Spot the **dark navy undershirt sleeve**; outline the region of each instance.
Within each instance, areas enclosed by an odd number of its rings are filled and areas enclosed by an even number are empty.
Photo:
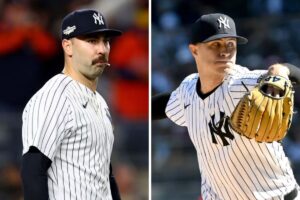
[[[110,171],[109,178],[111,190],[112,198],[114,200],[121,200],[121,199],[118,188],[117,183],[112,171],[112,166],[110,163]]]
[[[32,146],[31,146],[28,152],[23,155],[22,158],[21,176],[22,180],[24,196],[24,200],[47,200],[49,199],[48,188],[47,171],[49,168],[51,164],[51,160],[37,149],[36,147]]]
[[[296,66],[289,63],[284,63],[283,65],[289,68],[290,72],[290,73],[289,77],[292,82],[293,82],[297,85],[299,85],[300,81],[300,68],[296,67]]]
[[[171,93],[161,93],[152,97],[152,120],[157,120],[167,118],[167,116],[165,112],[166,107],[171,95]]]

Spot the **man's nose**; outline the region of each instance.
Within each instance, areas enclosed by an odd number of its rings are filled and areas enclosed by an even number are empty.
[[[230,55],[231,54],[227,51],[222,51],[221,53],[220,51],[220,56],[223,57],[229,57]]]
[[[108,52],[109,50],[109,48],[104,42],[100,41],[96,46],[97,54],[104,54]]]
[[[220,56],[223,57],[229,57],[230,56],[230,52],[226,47],[222,47],[220,50]]]

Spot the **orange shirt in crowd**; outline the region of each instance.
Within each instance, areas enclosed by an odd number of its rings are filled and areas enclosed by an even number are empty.
[[[110,57],[111,62],[113,67],[119,70],[129,70],[137,78],[129,79],[120,77],[113,82],[112,89],[112,97],[113,105],[117,112],[122,116],[130,120],[144,120],[148,119],[148,35],[146,31],[142,31],[134,29],[126,32],[120,37],[116,39],[112,45],[112,49]]]

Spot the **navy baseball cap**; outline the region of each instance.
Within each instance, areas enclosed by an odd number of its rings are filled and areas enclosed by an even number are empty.
[[[119,36],[123,33],[121,31],[114,29],[109,29],[107,25],[103,15],[99,12],[95,10],[92,10],[85,9],[81,10],[77,10],[72,12],[66,16],[64,18],[62,22],[61,29],[61,38],[64,39],[69,39],[74,37],[79,36],[95,33],[103,33],[107,35],[108,36]]]
[[[249,41],[245,38],[237,35],[236,30],[235,24],[234,20],[230,17],[224,14],[218,13],[214,13],[212,14],[202,15],[192,26],[190,30],[191,37],[190,39],[190,43],[194,44],[200,42],[208,42],[214,40],[216,40],[222,38],[232,37],[237,39],[237,43],[240,44],[245,44]]]

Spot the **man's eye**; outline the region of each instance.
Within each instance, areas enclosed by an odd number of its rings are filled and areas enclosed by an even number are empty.
[[[108,38],[104,39],[105,44],[106,43],[109,43],[110,42],[110,38]]]
[[[213,49],[214,48],[219,48],[220,47],[220,43],[216,42],[211,45]]]
[[[89,39],[88,42],[89,43],[93,44],[97,43],[97,40],[93,39]]]
[[[229,42],[227,45],[227,47],[232,48],[234,47],[234,43],[233,42]]]

